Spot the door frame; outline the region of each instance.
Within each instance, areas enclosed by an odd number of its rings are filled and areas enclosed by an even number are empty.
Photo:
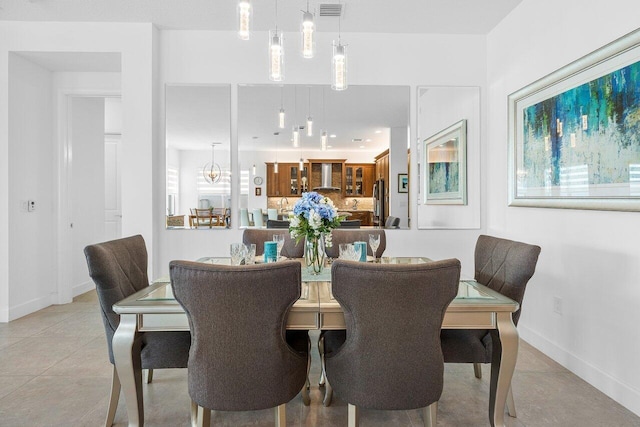
[[[73,298],[73,284],[71,283],[73,262],[71,262],[72,244],[71,225],[73,221],[69,188],[71,184],[73,165],[73,154],[70,127],[72,99],[80,97],[93,98],[121,98],[121,91],[99,90],[83,90],[65,89],[59,91],[56,96],[56,107],[55,111],[56,117],[54,123],[57,129],[57,138],[56,156],[54,168],[56,191],[54,206],[54,214],[56,225],[53,256],[57,267],[56,282],[55,288],[52,292],[52,304],[63,304],[71,302]]]

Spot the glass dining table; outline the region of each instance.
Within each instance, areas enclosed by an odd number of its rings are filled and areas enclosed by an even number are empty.
[[[174,298],[168,278],[162,278],[112,306],[115,312],[120,315],[120,323],[113,337],[112,343],[115,363],[125,400],[130,426],[143,426],[144,420],[139,342],[136,338],[139,333],[153,331],[182,331],[189,330],[188,320],[181,306]],[[489,418],[492,426],[504,426],[505,406],[516,362],[518,349],[518,333],[512,321],[512,313],[519,309],[518,303],[473,280],[461,280],[457,295],[446,310],[442,329],[480,329],[495,330],[492,356],[489,408]],[[291,308],[287,322],[287,329],[316,330],[346,329],[342,309],[331,293],[331,269],[327,268],[319,275],[309,274],[303,266],[301,296]],[[382,257],[378,262],[394,264],[416,264],[430,262],[429,258],[417,257]],[[231,259],[206,257],[196,261],[203,263],[229,265]]]

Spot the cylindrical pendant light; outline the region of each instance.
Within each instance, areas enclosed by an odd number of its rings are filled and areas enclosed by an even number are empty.
[[[302,171],[302,170],[304,166],[304,162],[303,158],[300,158],[299,163],[299,167],[301,171]]]
[[[237,9],[238,15],[238,37],[242,40],[250,40],[251,22],[251,7],[250,0],[239,0]]]
[[[274,163],[274,173],[276,173],[277,175],[278,171],[278,164],[277,159]]]
[[[269,30],[269,79],[272,81],[280,81],[284,80],[284,60],[283,37],[283,33],[276,30]]]
[[[303,11],[303,17],[301,26],[302,46],[302,54],[304,58],[313,58],[315,51],[315,39],[314,35],[315,29],[314,18],[313,14],[309,12],[307,4],[307,12]]]
[[[313,134],[313,120],[311,114],[311,89],[309,86],[308,91],[308,114],[306,126],[307,128],[307,136],[311,137]]]
[[[299,134],[299,130],[298,126],[294,126],[293,128],[292,135],[293,147],[299,147],[299,139],[300,141]]]
[[[285,125],[285,111],[283,107],[283,98],[284,86],[281,86],[281,107],[279,111],[279,128],[284,129]]]
[[[348,86],[347,81],[347,65],[346,46],[341,44],[339,40],[338,42],[333,44],[332,71],[332,89],[337,90],[346,90]]]

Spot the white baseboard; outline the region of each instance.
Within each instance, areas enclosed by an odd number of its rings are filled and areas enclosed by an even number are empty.
[[[517,328],[521,338],[570,371],[637,415],[640,415],[640,392],[580,358],[540,335],[536,332],[522,325]]]
[[[72,297],[75,297],[82,294],[94,289],[95,287],[94,283],[91,281],[87,281],[79,285],[74,286],[72,289]]]
[[[52,305],[51,298],[47,296],[33,299],[24,303],[8,308],[8,321],[11,321],[32,313]]]

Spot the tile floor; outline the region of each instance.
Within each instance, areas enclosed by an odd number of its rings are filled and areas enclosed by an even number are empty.
[[[77,298],[70,304],[50,307],[7,324],[0,324],[0,426],[99,426],[103,424],[108,401],[111,367],[108,361],[104,332],[95,293],[90,292]],[[518,414],[518,419],[507,417],[507,426],[618,426],[640,426],[639,418],[526,343],[522,342],[513,384]],[[487,412],[489,367],[485,366],[483,380],[477,380],[470,365],[446,365],[444,388],[438,411],[438,426],[472,427],[489,425]],[[189,426],[189,401],[186,382],[186,369],[156,370],[152,384],[144,386],[146,426]],[[312,383],[312,405],[305,408],[299,395],[287,407],[287,420],[289,426],[347,426],[347,405],[335,394],[333,404],[326,408],[321,405],[322,389]],[[421,411],[376,411],[362,410],[360,426],[423,426]],[[213,425],[232,426],[273,426],[273,410],[237,413],[212,413]],[[121,397],[115,420],[115,426],[127,426],[126,410]],[[319,368],[316,352],[313,356],[312,378],[318,378]]]

